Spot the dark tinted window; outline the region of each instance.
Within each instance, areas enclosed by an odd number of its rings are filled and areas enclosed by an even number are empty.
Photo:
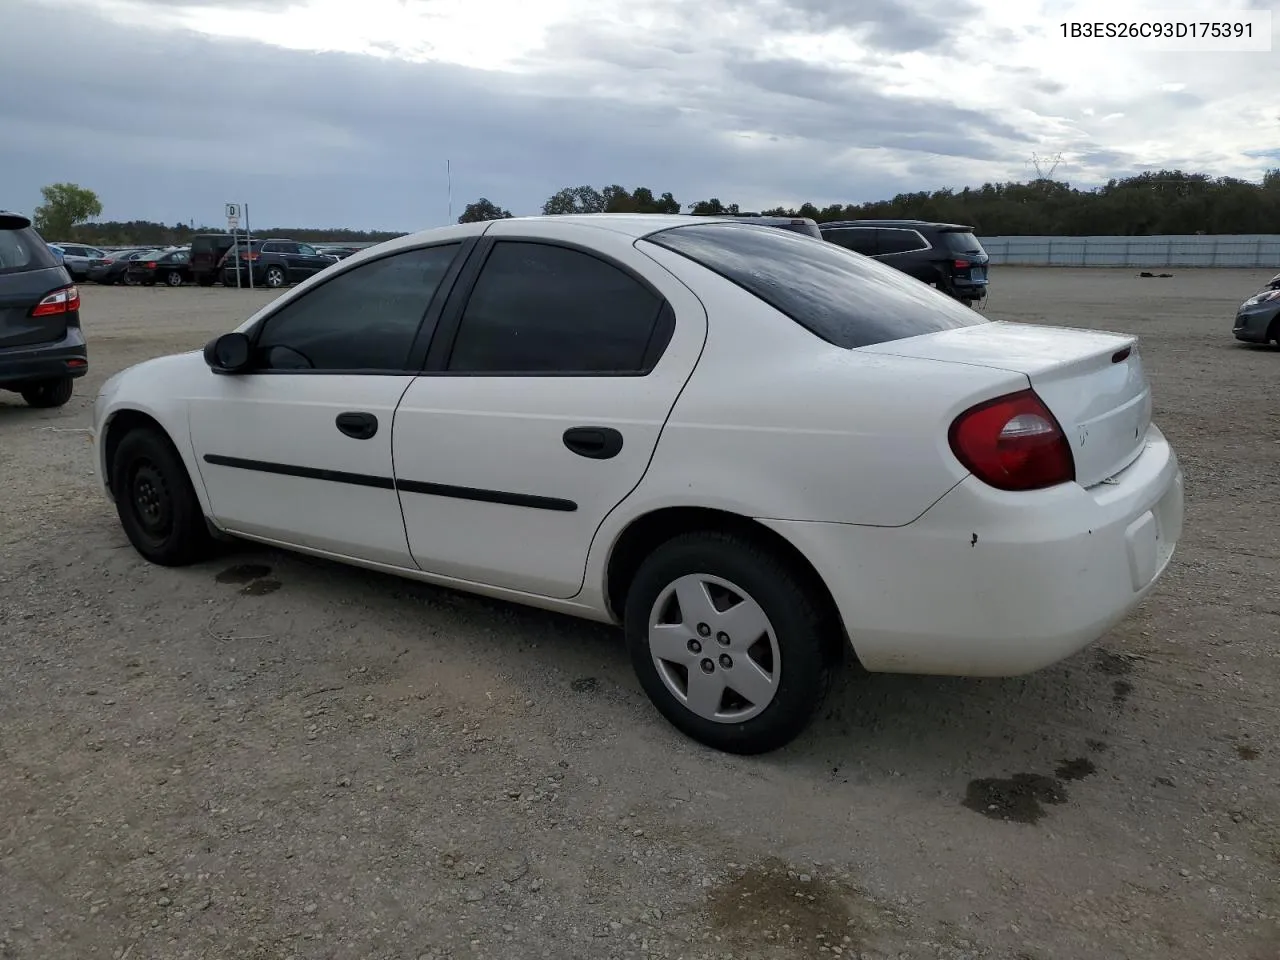
[[[877,237],[877,231],[873,228],[835,228],[823,233],[823,238],[828,241],[837,245],[868,256],[873,256],[878,252]]]
[[[346,370],[403,370],[411,347],[432,298],[459,249],[458,243],[399,253],[362,264],[310,290],[267,318],[257,341],[255,359],[259,367],[273,369]]]
[[[949,252],[962,254],[983,255],[985,251],[976,236],[970,232],[945,231],[939,235],[939,240]]]
[[[0,229],[0,274],[6,274],[57,267],[58,263],[56,256],[34,230],[27,228],[15,230],[9,229]]]
[[[852,348],[987,322],[981,315],[919,281],[887,265],[854,255],[832,243],[814,243],[785,231],[731,223],[673,227],[649,236],[647,240],[683,255],[730,280],[832,344]]]
[[[580,373],[635,372],[644,369],[646,352],[663,300],[621,269],[586,253],[541,243],[505,241],[497,243],[487,259],[465,309],[449,363],[450,371],[501,373]]]
[[[880,229],[879,233],[877,254],[881,255],[899,253],[924,249],[926,245],[920,234],[913,230],[899,229]]]

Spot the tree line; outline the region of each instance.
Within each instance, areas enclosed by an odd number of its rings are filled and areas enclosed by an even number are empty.
[[[763,210],[746,210],[716,197],[683,204],[670,192],[658,192],[642,185],[631,190],[621,185],[563,187],[546,200],[540,212],[546,216],[579,213],[756,214],[811,218],[819,222],[849,219],[919,219],[967,224],[981,236],[1149,236],[1175,234],[1234,234],[1275,233],[1280,222],[1280,169],[1271,169],[1260,183],[1178,170],[1163,170],[1112,180],[1097,188],[1078,189],[1065,182],[1045,178],[1024,182],[986,183],[981,186],[897,194],[893,199],[856,204],[781,206]],[[183,244],[199,233],[222,232],[220,228],[148,221],[97,221],[103,207],[94,192],[75,184],[63,183],[43,187],[44,202],[35,210],[35,224],[44,237],[106,246]],[[306,242],[380,242],[408,232],[274,226],[253,231],[258,236],[280,236]],[[464,223],[509,218],[514,214],[484,196],[466,205],[457,222]]]

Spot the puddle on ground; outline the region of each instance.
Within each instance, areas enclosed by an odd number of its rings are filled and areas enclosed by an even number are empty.
[[[1011,779],[991,778],[975,779],[969,783],[963,805],[972,810],[992,819],[1031,824],[1037,823],[1046,813],[1043,805],[1064,803],[1067,797],[1060,780],[1037,774],[1015,774]]]
[[[280,581],[268,578],[252,580],[240,590],[240,594],[255,596],[265,595],[274,592],[279,589],[283,585]]]
[[[572,681],[570,685],[572,690],[579,693],[593,693],[597,691],[599,687],[599,683],[597,679],[593,677],[581,677]]]
[[[232,584],[247,584],[251,582],[268,576],[272,571],[271,567],[260,564],[239,564],[227,568],[216,575],[215,579],[217,583]]]
[[[862,914],[873,908],[859,892],[832,881],[791,871],[782,861],[771,859],[748,868],[740,875],[715,886],[709,891],[707,908],[712,925],[724,939],[759,947],[765,944],[798,944],[814,951],[820,946],[838,947],[843,951],[857,949],[869,927],[853,916],[855,904]]]
[[[1055,770],[1055,776],[1061,780],[1080,780],[1092,775],[1096,772],[1096,766],[1089,758],[1081,757],[1065,761]]]

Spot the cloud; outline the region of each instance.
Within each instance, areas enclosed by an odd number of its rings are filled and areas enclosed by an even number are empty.
[[[1256,92],[1258,59],[1085,53],[1047,35],[1035,11],[1009,0],[852,3],[842,0],[549,0],[515,5],[501,0],[249,0],[9,0],[0,3],[0,35],[6,38],[0,88],[20,89],[48,73],[47,37],[59,37],[58,83],[41,84],[37,96],[0,98],[7,205],[31,209],[42,184],[66,178],[98,190],[109,218],[215,221],[225,200],[248,201],[257,225],[339,225],[409,229],[443,222],[447,216],[445,160],[452,161],[454,212],[481,194],[519,213],[536,213],[545,198],[564,185],[619,183],[672,191],[685,204],[714,195],[754,209],[809,200],[819,204],[884,198],[902,192],[1026,177],[1029,155],[1065,153],[1069,177],[1088,185],[1148,164],[1209,163],[1213,173],[1260,177],[1264,158],[1248,155],[1280,130]]]

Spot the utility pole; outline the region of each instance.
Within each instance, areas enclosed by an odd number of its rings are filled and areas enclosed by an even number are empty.
[[[451,160],[446,159],[447,184],[448,206],[448,220],[449,224],[453,224],[452,209],[452,190],[451,167]]]

